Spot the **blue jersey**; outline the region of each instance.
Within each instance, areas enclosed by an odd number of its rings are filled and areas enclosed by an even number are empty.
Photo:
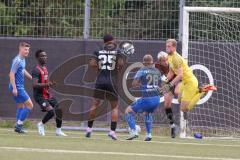
[[[158,93],[156,88],[158,87],[161,81],[161,75],[158,69],[157,69],[153,67],[143,67],[137,72],[134,78],[134,80],[140,80],[141,84],[141,86],[140,88],[142,92],[142,97],[151,97],[158,96]]]
[[[26,58],[23,58],[18,55],[19,56],[17,56],[13,59],[11,68],[11,72],[15,74],[15,80],[16,88],[19,89],[24,89],[24,72],[26,64],[25,59]]]

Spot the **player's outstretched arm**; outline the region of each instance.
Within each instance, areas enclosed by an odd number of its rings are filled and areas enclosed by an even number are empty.
[[[137,80],[133,80],[132,85],[132,87],[137,88],[135,87],[140,87],[141,84],[139,79],[135,79]]]
[[[179,67],[176,72],[176,76],[177,75],[172,81],[171,78],[172,80],[172,75],[174,75],[174,73],[172,69],[170,69],[170,70],[167,77],[168,77],[165,84],[161,87],[158,90],[159,93],[164,94],[171,92],[174,88],[174,84],[175,85],[181,80],[183,75],[183,71],[182,67]],[[168,79],[169,78],[171,79]]]
[[[89,66],[94,69],[97,70],[98,70],[98,64],[96,59],[95,58],[91,58],[89,61]]]
[[[13,90],[12,92],[14,96],[17,96],[17,90],[15,80],[15,72],[14,74],[11,70],[9,74],[9,75],[11,86],[12,84]]]
[[[173,79],[174,75],[175,75],[172,69],[170,67],[168,74],[167,73],[167,78],[166,82],[168,82],[168,81]]]
[[[176,72],[176,76],[171,82],[172,85],[176,85],[180,80],[181,82],[183,75],[183,71],[182,67],[179,67]]]
[[[124,59],[121,57],[117,59],[117,69],[122,69],[125,63],[124,64]]]
[[[132,87],[136,88],[134,87],[140,87],[141,85],[141,80],[140,80],[143,75],[143,72],[140,70],[139,70],[134,77],[134,79],[132,83]]]
[[[32,80],[32,77],[30,73],[26,70],[24,70],[24,74],[28,79]]]

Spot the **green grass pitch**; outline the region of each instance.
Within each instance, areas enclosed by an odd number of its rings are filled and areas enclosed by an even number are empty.
[[[47,135],[43,137],[38,136],[36,130],[30,130],[28,134],[22,135],[14,133],[12,129],[0,129],[0,160],[20,160],[18,159],[27,160],[124,160],[128,159],[135,160],[184,160],[188,159],[209,160],[240,160],[240,140],[211,140],[179,139],[172,139],[168,137],[164,137],[154,136],[152,142],[143,142],[144,136],[142,135],[138,140],[130,141],[125,141],[127,134],[119,134],[119,141],[114,141],[105,135],[107,133],[93,133],[92,138],[88,139],[84,137],[84,132],[70,131],[66,132],[69,137],[56,137],[53,131],[46,131]]]

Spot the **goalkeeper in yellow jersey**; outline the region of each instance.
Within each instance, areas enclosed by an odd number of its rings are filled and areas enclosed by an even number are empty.
[[[181,81],[181,84],[179,93],[178,97],[180,104],[181,111],[186,112],[192,109],[203,95],[207,92],[211,90],[216,90],[216,87],[212,85],[206,85],[200,88],[198,88],[198,81],[194,74],[193,74],[192,70],[188,65],[185,59],[176,52],[177,43],[175,39],[168,39],[166,42],[166,51],[168,54],[168,61],[170,66],[170,70],[167,76],[167,79],[171,80],[171,81],[167,83],[165,87],[172,88]],[[170,79],[172,79],[175,74],[177,76],[172,80]]]

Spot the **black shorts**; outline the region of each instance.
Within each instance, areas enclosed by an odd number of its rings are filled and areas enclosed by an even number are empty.
[[[46,108],[50,106],[52,106],[54,109],[58,104],[57,100],[53,97],[49,98],[50,99],[45,99],[41,97],[37,98],[34,98],[37,103],[38,103],[41,108],[42,111],[45,112],[46,112]]]
[[[108,84],[96,84],[95,87],[96,91],[95,89],[93,97],[99,99],[104,99],[102,100],[106,99],[110,101],[118,101],[118,96],[116,91],[117,89],[117,87],[112,86],[114,85]]]

